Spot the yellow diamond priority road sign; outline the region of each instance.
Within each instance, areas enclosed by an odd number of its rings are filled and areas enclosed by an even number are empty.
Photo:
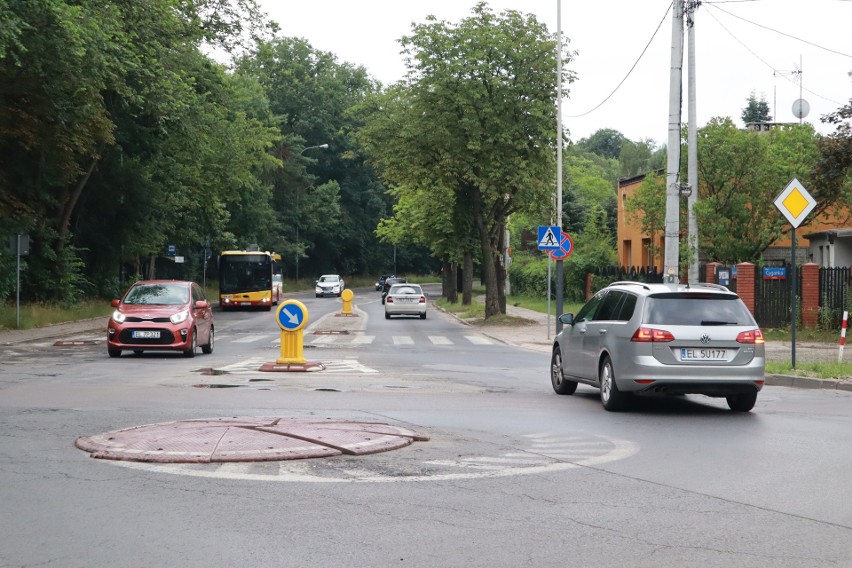
[[[793,228],[797,228],[817,205],[816,201],[795,177],[790,182],[774,201],[775,205],[791,224]]]

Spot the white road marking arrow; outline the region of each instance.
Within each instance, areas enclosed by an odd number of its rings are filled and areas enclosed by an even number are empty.
[[[284,308],[284,312],[288,318],[291,324],[295,325],[299,325],[299,321],[298,314],[291,313],[288,309]]]

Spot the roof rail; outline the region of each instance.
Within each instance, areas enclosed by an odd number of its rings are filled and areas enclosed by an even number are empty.
[[[641,282],[631,281],[617,281],[609,284],[610,286],[615,285],[635,285],[640,286],[647,290],[650,290],[650,287],[646,284]]]
[[[727,287],[719,284],[713,283],[708,283],[704,282],[706,283],[697,283],[694,285],[701,286],[727,291],[731,290]]]

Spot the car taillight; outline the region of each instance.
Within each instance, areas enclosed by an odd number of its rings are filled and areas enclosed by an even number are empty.
[[[386,303],[393,303],[393,297],[389,296],[386,299]]]
[[[674,337],[669,331],[641,327],[636,330],[631,339],[631,342],[667,342],[674,341]]]
[[[426,303],[426,298],[423,296],[421,296],[419,302],[420,303]]]
[[[756,330],[746,331],[739,333],[736,339],[737,343],[750,344],[765,344],[765,339],[761,331],[758,329]]]

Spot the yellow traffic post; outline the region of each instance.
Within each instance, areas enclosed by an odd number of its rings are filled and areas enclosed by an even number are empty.
[[[277,323],[281,329],[280,356],[276,362],[280,364],[307,364],[303,354],[303,330],[308,320],[308,311],[305,305],[297,300],[287,300],[279,305],[277,312]]]
[[[342,315],[352,315],[352,301],[354,297],[354,293],[349,289],[345,289],[341,294],[342,304],[343,302]]]

